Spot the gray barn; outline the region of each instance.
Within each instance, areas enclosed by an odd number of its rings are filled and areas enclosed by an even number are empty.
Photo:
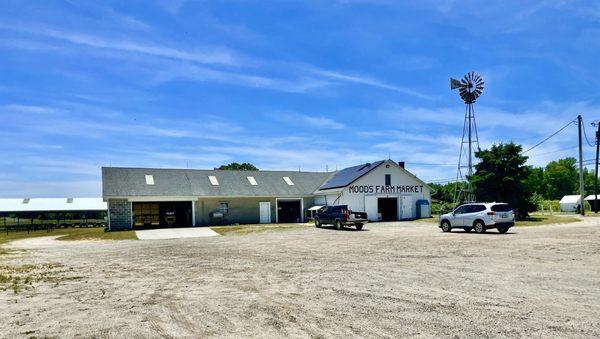
[[[102,171],[103,197],[108,202],[110,230],[127,229],[134,227],[153,227],[200,226],[220,224],[243,223],[304,222],[304,210],[314,204],[314,192],[332,173],[281,171],[247,171],[129,168],[103,167]]]

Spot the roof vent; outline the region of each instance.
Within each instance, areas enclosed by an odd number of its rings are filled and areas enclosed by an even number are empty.
[[[30,202],[30,198],[26,198],[24,199],[23,199],[22,203],[24,204],[28,204]]]
[[[154,180],[153,175],[145,175],[145,180],[147,185],[154,185]]]
[[[218,180],[217,180],[216,176],[208,176],[210,183],[214,186],[218,186],[219,184]]]
[[[283,179],[288,185],[293,186],[294,184],[290,178],[286,176],[284,177],[283,178]]]
[[[68,204],[72,204],[74,199],[75,198],[67,198],[67,202]]]
[[[256,179],[252,176],[247,176],[247,180],[249,181],[251,185],[255,186],[259,184],[257,183]]]

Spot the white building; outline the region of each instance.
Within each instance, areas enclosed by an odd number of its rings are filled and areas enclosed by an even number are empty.
[[[386,160],[347,168],[337,172],[315,192],[315,204],[330,205],[348,205],[350,210],[365,211],[370,221],[382,221],[413,219],[417,218],[430,217],[430,198],[431,188],[424,182],[405,169],[403,163],[397,163],[391,160]]]
[[[560,210],[564,212],[576,212],[579,205],[581,205],[581,196],[579,195],[565,195],[559,202],[560,206]]]

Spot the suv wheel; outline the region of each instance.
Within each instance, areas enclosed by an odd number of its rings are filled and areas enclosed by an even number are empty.
[[[501,226],[497,227],[498,232],[502,234],[508,233],[507,232],[509,229],[509,227],[505,226]]]
[[[479,220],[478,220],[474,222],[474,228],[477,233],[485,233],[486,231],[486,230],[485,226],[483,222]]]
[[[363,224],[356,224],[355,226],[358,231],[362,230],[363,226]]]
[[[315,220],[315,227],[317,228],[321,228],[322,226],[322,225],[319,219],[317,217]]]
[[[466,232],[471,232],[473,228],[471,227],[465,227],[464,230]]]
[[[343,226],[340,220],[336,220],[335,222],[335,226],[337,230],[341,230],[343,227]]]
[[[449,221],[445,220],[444,220],[441,225],[441,228],[443,232],[450,232],[452,228]]]

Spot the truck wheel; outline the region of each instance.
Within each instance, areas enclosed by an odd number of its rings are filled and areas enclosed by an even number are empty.
[[[317,217],[315,220],[315,227],[317,228],[321,228],[322,226],[322,225],[319,219]]]
[[[355,226],[358,231],[362,230],[363,226],[363,224],[356,224]]]
[[[463,229],[465,230],[463,231],[467,232],[471,232],[472,231],[472,227],[467,227]]]
[[[481,234],[486,232],[486,230],[485,226],[483,222],[479,220],[478,220],[474,222],[474,228],[476,232]]]
[[[449,221],[445,220],[444,220],[441,225],[441,228],[443,232],[449,232],[453,229],[452,228]]]
[[[509,227],[505,226],[501,226],[497,227],[498,232],[501,234],[506,234],[509,229]]]
[[[343,226],[340,220],[336,220],[335,222],[335,226],[337,230],[341,230],[343,227]]]

